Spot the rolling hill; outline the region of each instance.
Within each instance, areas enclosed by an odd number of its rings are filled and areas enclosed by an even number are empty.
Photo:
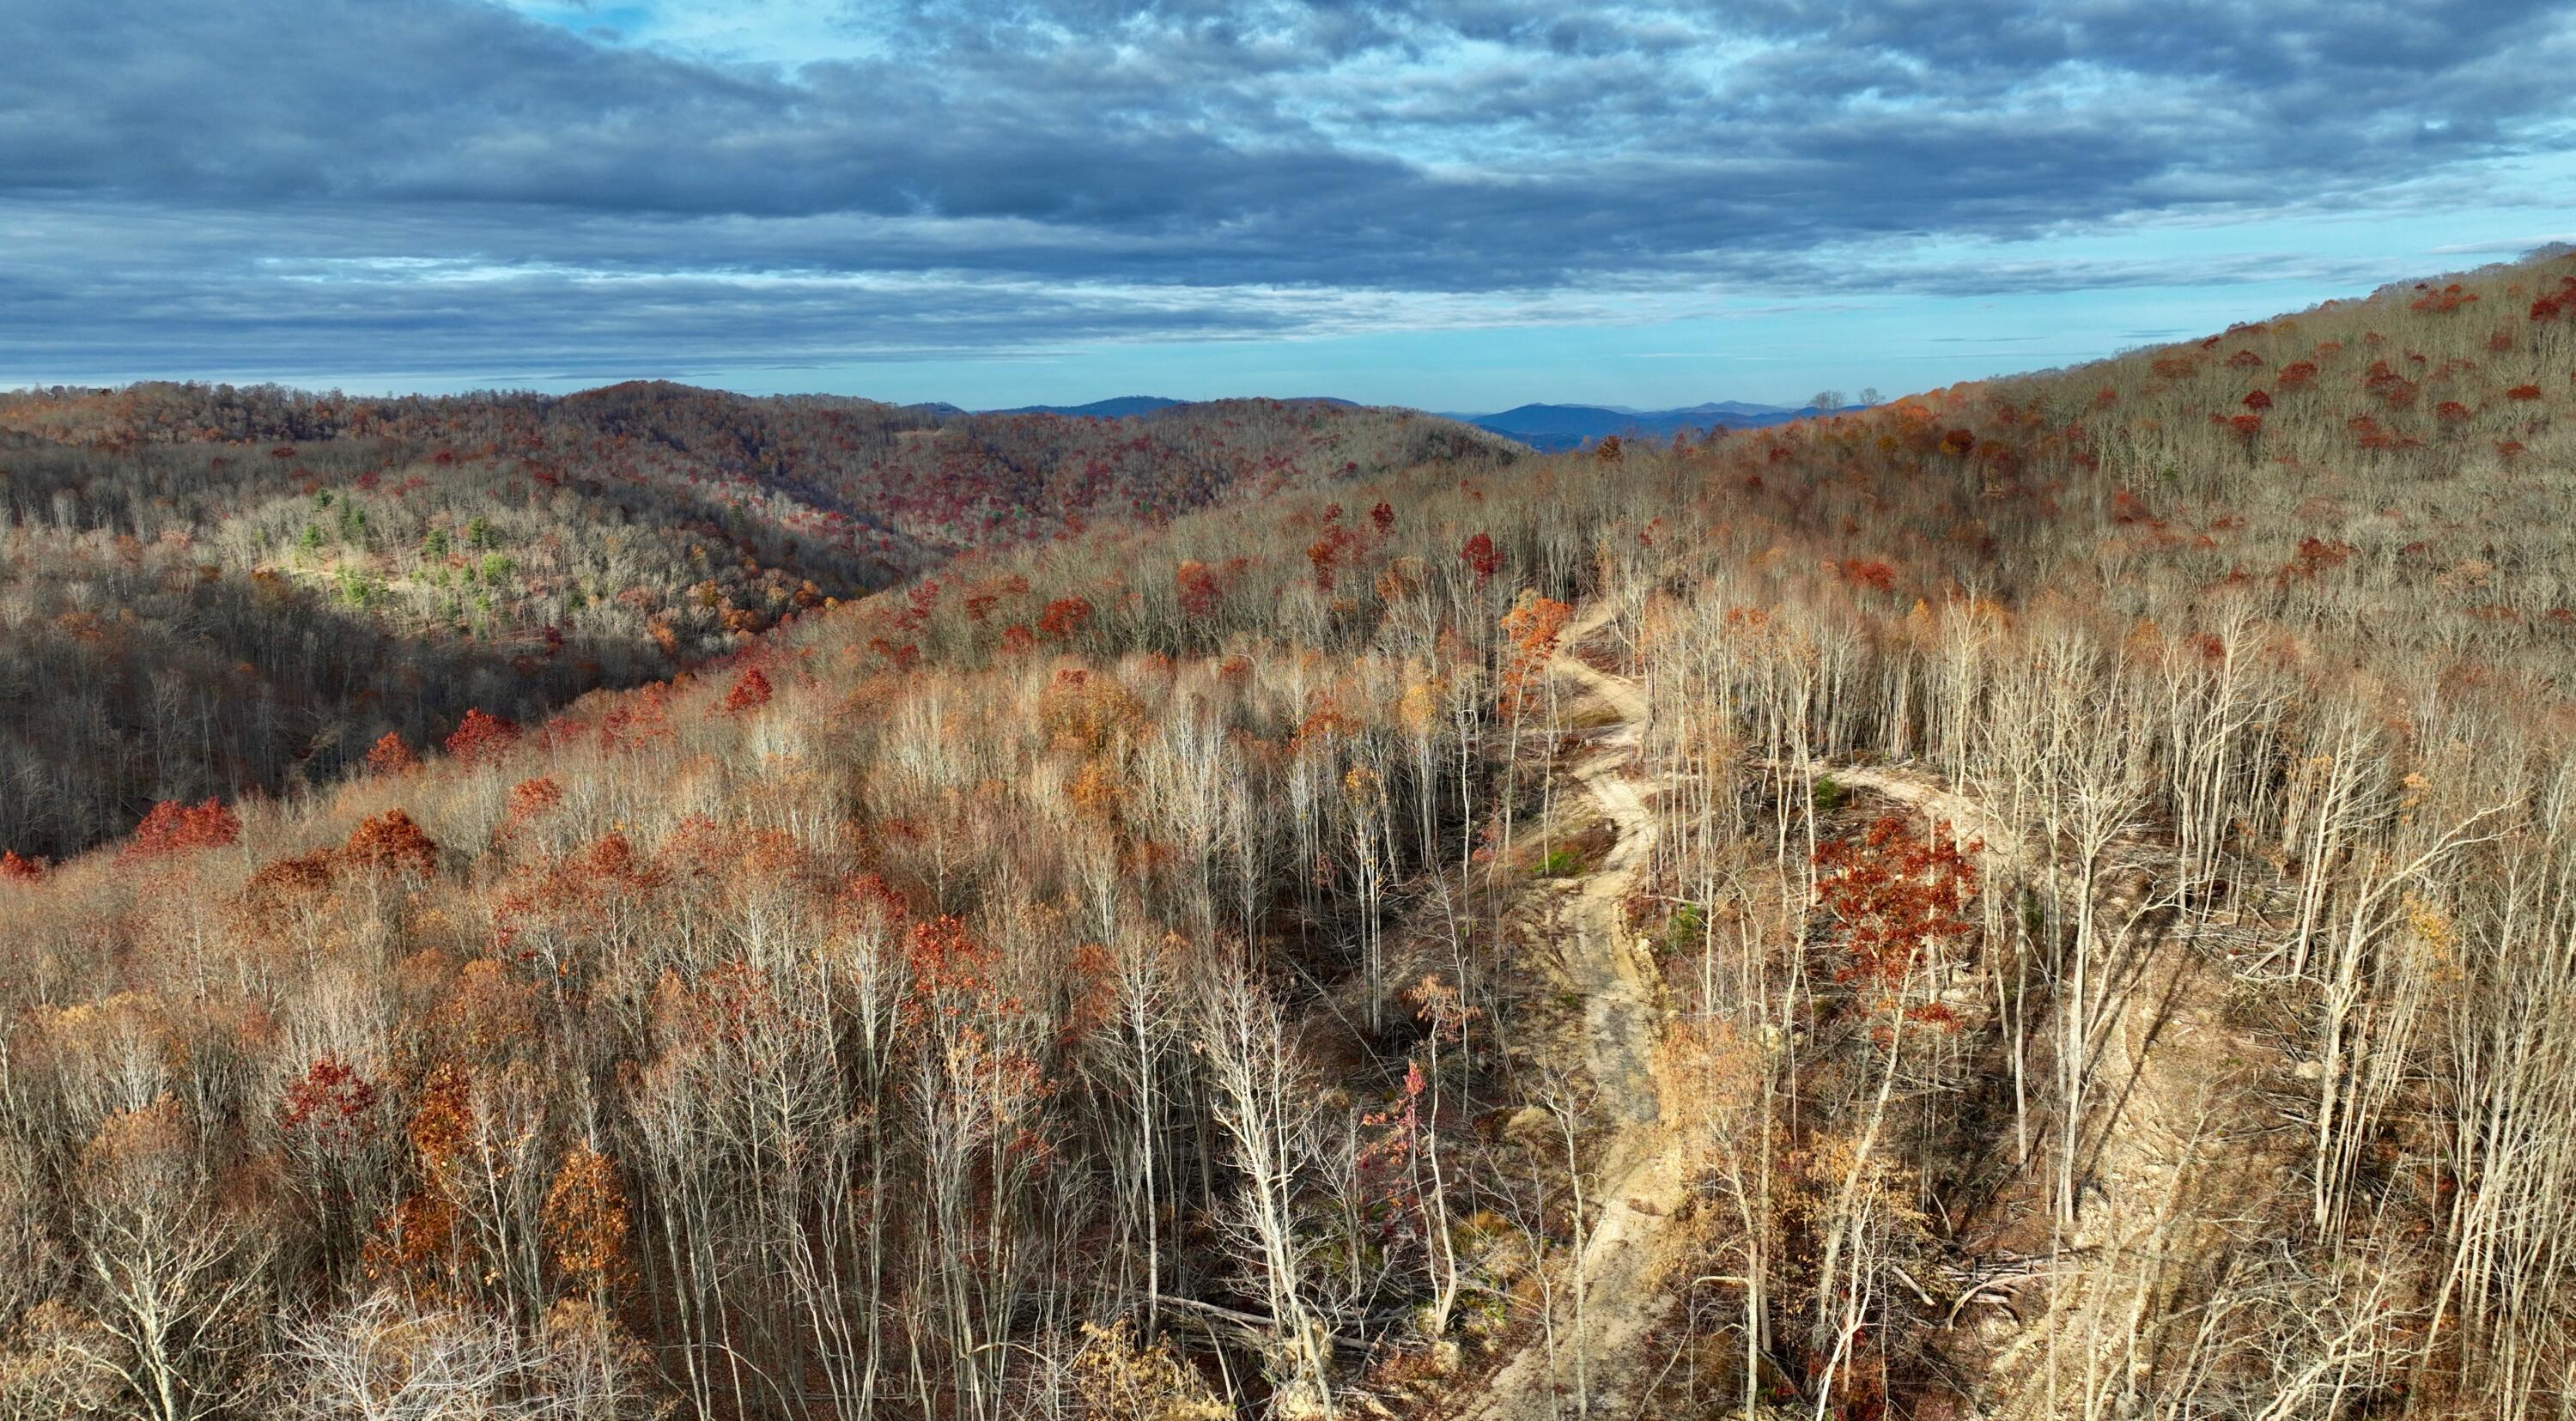
[[[1072,406],[1035,405],[992,410],[985,413],[1004,415],[1046,414],[1076,418],[1119,418],[1150,413],[1182,405],[1187,402],[1156,396],[1123,396]]]
[[[2543,1418],[2576,1404],[2576,952],[2576,259],[2557,255],[2390,289],[2094,363],[1698,440],[1523,458],[1421,417],[1248,405],[1142,422],[896,425],[839,462],[748,444],[832,496],[956,461],[962,517],[895,506],[887,533],[962,550],[903,580],[738,637],[725,656],[510,727],[479,717],[448,748],[285,799],[157,804],[135,835],[52,866],[0,860],[0,1405],[51,1416],[182,1395],[298,1418],[537,1402],[573,1417],[1475,1417],[1618,1416]],[[1142,470],[1066,487],[1012,451],[1104,427],[1132,446],[1230,450],[1231,479],[1134,508]],[[713,449],[725,403],[670,410],[629,391],[635,447]],[[965,541],[1026,480],[1055,532]],[[12,537],[53,536],[49,499],[18,499]]]
[[[570,394],[364,401],[269,389],[167,385],[0,395],[0,532],[12,554],[0,568],[0,848],[57,856],[131,827],[152,804],[323,782],[347,771],[387,734],[416,749],[448,735],[469,706],[525,720],[595,688],[649,681],[733,650],[778,621],[903,580],[968,549],[1059,537],[1097,517],[1159,519],[1226,500],[1324,484],[1417,461],[1484,467],[1509,451],[1479,432],[1404,412],[1243,400],[1158,412],[1149,420],[941,414],[847,398],[754,399],[666,384],[629,384]]]
[[[1455,415],[1450,417],[1543,451],[1560,452],[1596,443],[1605,438],[1640,439],[1704,438],[1711,430],[1760,428],[1824,414],[1849,413],[1857,405],[1824,412],[1812,407],[1798,409],[1730,401],[1659,411],[1577,405],[1531,404],[1488,415]]]
[[[1074,406],[1035,405],[985,411],[990,414],[1009,415],[1046,414],[1072,418],[1111,419],[1151,415],[1170,410],[1202,405],[1232,403],[1224,400],[1206,401],[1184,401],[1154,396],[1122,396]],[[1354,402],[1331,397],[1282,397],[1269,402],[1288,405],[1316,405],[1347,409],[1361,408]],[[953,410],[953,406],[940,407]]]

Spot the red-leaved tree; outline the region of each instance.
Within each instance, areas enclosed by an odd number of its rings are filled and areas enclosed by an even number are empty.
[[[417,756],[398,733],[389,731],[376,741],[365,757],[365,763],[370,773],[387,776],[405,775],[417,771],[420,763]]]
[[[343,858],[352,865],[377,873],[429,876],[436,872],[439,860],[439,847],[399,806],[363,820],[349,836],[342,850]]]
[[[754,667],[744,671],[731,688],[721,704],[726,714],[743,714],[767,705],[773,697],[772,685],[760,668]]]
[[[1489,534],[1479,532],[1467,540],[1461,551],[1461,559],[1474,571],[1478,588],[1484,587],[1501,565],[1501,556]]]
[[[1040,634],[1059,641],[1070,640],[1089,623],[1094,610],[1088,601],[1078,596],[1053,599],[1043,610],[1036,629]]]
[[[1980,845],[1959,846],[1944,822],[1928,838],[1915,832],[1905,816],[1887,815],[1872,823],[1859,837],[1832,840],[1816,849],[1818,904],[1843,927],[1851,962],[1836,971],[1837,980],[1899,993],[1939,943],[1962,941],[1973,929],[1967,912],[1978,890],[1979,875],[1972,857]],[[1908,1007],[1910,1018],[1946,1021],[1938,1005]]]
[[[444,748],[451,757],[468,764],[482,763],[498,757],[520,736],[520,728],[515,722],[489,714],[479,709],[469,709],[457,729],[444,740]]]
[[[1196,560],[1184,560],[1175,568],[1174,579],[1176,600],[1183,615],[1194,622],[1213,616],[1219,602],[1221,590],[1213,574],[1205,564]]]
[[[241,826],[238,817],[217,799],[210,798],[195,806],[169,800],[157,803],[137,827],[131,840],[120,855],[120,861],[146,860],[186,851],[229,845],[238,839]]]

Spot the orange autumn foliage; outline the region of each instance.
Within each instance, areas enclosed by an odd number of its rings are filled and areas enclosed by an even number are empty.
[[[142,861],[200,849],[226,846],[237,841],[242,826],[238,817],[218,800],[210,798],[194,806],[168,800],[155,805],[136,830],[130,842],[120,853],[120,862]]]
[[[441,855],[437,844],[413,821],[405,810],[396,807],[365,819],[349,836],[340,853],[352,865],[371,872],[428,876],[436,873]]]

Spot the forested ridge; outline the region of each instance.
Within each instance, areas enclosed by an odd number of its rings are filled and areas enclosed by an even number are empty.
[[[797,431],[875,421],[847,461],[746,450],[738,504],[633,520],[738,571],[717,600],[557,612],[517,572],[545,519],[496,526],[513,571],[473,643],[529,657],[536,627],[632,648],[658,616],[691,653],[538,716],[493,689],[293,796],[155,792],[135,834],[86,853],[0,864],[0,1415],[1078,1418],[1267,1416],[2558,1417],[2576,1404],[2576,485],[2576,258],[2557,254],[2242,326],[2198,341],[1705,441],[1507,460],[1434,421],[1286,406],[1090,426],[850,413],[838,402],[761,402]],[[144,517],[224,471],[269,501],[236,535],[303,599],[350,568],[416,624],[453,625],[419,541],[511,496],[440,503],[439,471],[524,489],[566,523],[633,494],[583,492],[553,405],[468,404],[493,432],[473,442],[416,411],[198,393],[9,402],[12,637],[124,635],[110,591],[267,596]],[[1163,438],[1237,451],[1162,503],[1114,451]],[[130,516],[63,470],[104,458],[161,474]],[[638,464],[661,459],[608,391],[579,424]],[[817,535],[839,498],[869,511],[868,536]],[[904,501],[924,469],[962,490],[941,511]],[[782,566],[833,601],[768,598]]]
[[[0,848],[54,857],[131,828],[152,803],[331,783],[389,733],[417,748],[451,735],[468,707],[524,721],[599,687],[635,686],[724,654],[787,617],[903,580],[961,549],[1057,538],[1099,516],[1145,519],[1430,458],[1489,463],[1506,447],[1464,427],[1394,412],[1226,401],[1122,421],[940,415],[846,398],[753,399],[665,384],[628,384],[559,398],[509,394],[370,400],[265,388],[163,385],[0,394],[0,649]]]

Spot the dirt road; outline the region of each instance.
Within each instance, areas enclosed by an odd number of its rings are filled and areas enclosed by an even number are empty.
[[[1635,1387],[1645,1335],[1660,1314],[1670,1250],[1659,1245],[1686,1196],[1680,1152],[1662,1126],[1664,1107],[1651,1065],[1663,1028],[1655,964],[1623,922],[1622,907],[1646,861],[1656,827],[1644,799],[1656,787],[1633,776],[1646,713],[1645,697],[1635,684],[1582,662],[1571,649],[1611,619],[1607,607],[1596,607],[1567,627],[1551,669],[1618,717],[1594,733],[1567,771],[1618,834],[1607,856],[1568,888],[1564,913],[1573,938],[1564,969],[1583,1001],[1585,1049],[1600,1112],[1613,1127],[1595,1176],[1598,1209],[1569,1277],[1561,1287],[1554,1348],[1536,1339],[1501,1370],[1469,1416],[1492,1421],[1627,1414],[1617,1403]]]

